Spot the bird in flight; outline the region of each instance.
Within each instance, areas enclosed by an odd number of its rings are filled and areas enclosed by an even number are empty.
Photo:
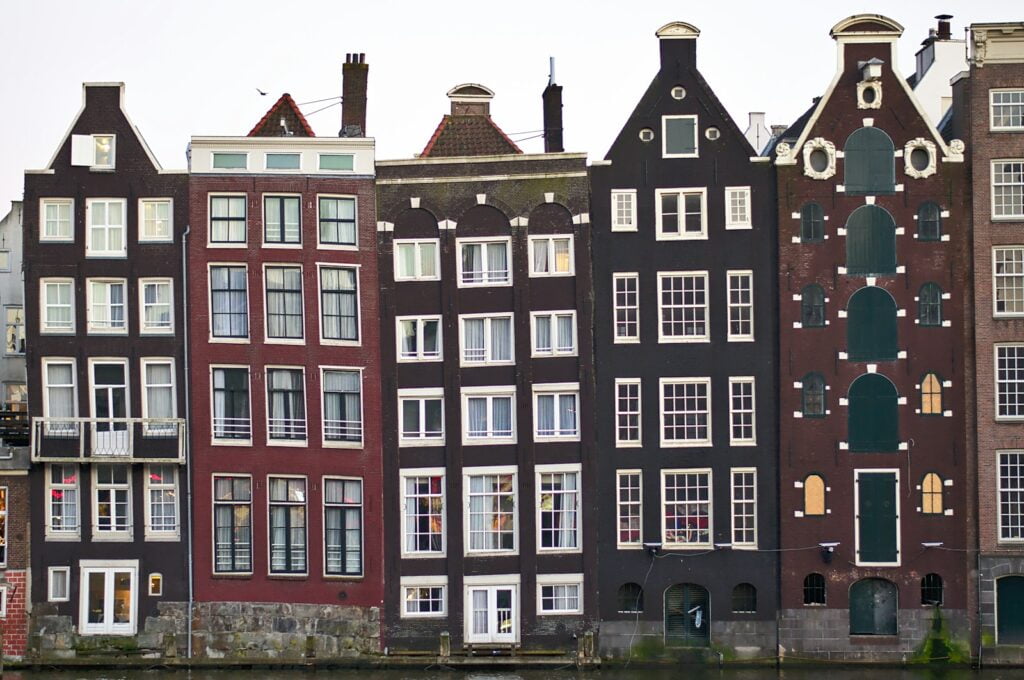
[[[267,94],[268,93],[264,91],[257,87],[256,89],[258,93],[262,96],[266,96]]]

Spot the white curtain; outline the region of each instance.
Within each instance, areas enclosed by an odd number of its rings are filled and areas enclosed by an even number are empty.
[[[489,633],[488,618],[488,590],[472,590],[472,624],[473,634],[484,635]]]
[[[488,245],[488,269],[491,281],[504,281],[508,279],[507,245],[504,243],[492,243]]]
[[[416,275],[416,244],[398,244],[398,270],[397,275],[401,277],[412,277]]]
[[[325,418],[327,422],[325,427],[329,439],[358,439],[361,435],[360,408],[360,374],[355,371],[325,371],[323,381]]]
[[[71,328],[72,324],[71,293],[71,285],[64,283],[51,283],[46,285],[46,324],[53,328]]]
[[[544,352],[551,351],[551,318],[547,316],[539,316],[535,318],[535,346],[537,351]]]
[[[492,360],[497,361],[506,361],[511,360],[511,326],[510,319],[506,318],[496,318],[491,320],[491,342]]]
[[[172,394],[172,372],[170,363],[164,364],[146,364],[147,412],[149,418],[172,418],[174,413]]]
[[[300,199],[296,198],[287,198],[282,200],[284,201],[284,214],[285,222],[284,235],[285,241],[295,243],[300,241],[300,220],[299,216],[300,204]]]
[[[468,408],[469,434],[472,436],[487,436],[487,402],[486,398],[480,397],[468,399]]]
[[[480,244],[466,244],[462,246],[462,265],[463,273],[462,277],[464,282],[479,282],[483,280],[482,276],[483,268],[483,246]]]
[[[74,400],[73,373],[71,364],[47,364],[47,371],[48,410],[47,415],[52,418],[61,417],[75,417]],[[49,426],[48,431],[53,434],[60,436],[74,433],[76,427],[73,423],[67,422],[65,423],[54,423]]]
[[[485,360],[485,348],[484,329],[485,323],[484,319],[464,319],[464,359],[467,361],[481,361]]]
[[[109,285],[110,297],[110,328],[123,328],[125,325],[125,317],[124,284],[119,283]]]
[[[536,273],[545,273],[549,271],[548,254],[548,241],[545,239],[538,239],[533,241],[533,268]]]
[[[564,473],[563,478],[563,489],[565,493],[559,495],[562,504],[560,533],[558,538],[560,547],[572,548],[576,547],[577,534],[576,530],[578,510],[578,482],[576,473]]]
[[[558,434],[567,435],[575,435],[577,431],[576,414],[576,395],[559,395],[559,429]]]
[[[557,317],[557,327],[558,349],[567,352],[572,351],[574,347],[573,324],[571,315],[561,315]]]
[[[433,277],[437,276],[436,267],[436,244],[432,243],[422,243],[418,246],[420,250],[419,254],[421,266],[421,273],[423,277]]]
[[[493,431],[496,436],[512,436],[512,399],[509,397],[495,397],[492,401]]]
[[[416,330],[417,322],[414,320],[404,320],[400,322],[401,344],[401,354],[403,358],[415,357],[417,353],[417,334]]]
[[[554,395],[538,395],[537,400],[537,434],[543,436],[550,436],[555,434],[554,399]]]

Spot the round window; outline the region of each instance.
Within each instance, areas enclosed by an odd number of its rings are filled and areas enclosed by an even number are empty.
[[[651,142],[654,138],[654,131],[649,128],[644,128],[640,130],[639,135],[640,140],[644,142]]]
[[[809,156],[810,165],[812,170],[819,173],[825,172],[829,165],[829,158],[827,152],[823,149],[817,148],[812,150]]]
[[[913,169],[919,172],[926,170],[930,164],[930,155],[927,149],[923,147],[916,147],[911,151],[910,158],[910,164]]]
[[[671,95],[674,99],[681,100],[686,96],[686,90],[681,86],[677,85],[671,89]]]
[[[720,131],[717,127],[713,127],[713,126],[706,129],[705,134],[706,138],[713,141],[720,138]]]
[[[866,87],[862,93],[862,98],[865,103],[870,104],[874,103],[877,98],[877,92],[876,88],[872,87]]]

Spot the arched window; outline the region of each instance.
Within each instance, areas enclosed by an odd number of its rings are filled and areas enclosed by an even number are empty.
[[[941,240],[941,212],[939,206],[933,202],[925,202],[919,207],[917,215],[918,227],[917,232],[919,240]]]
[[[810,573],[805,578],[803,584],[804,605],[826,605],[826,586],[824,576],[819,573]]]
[[[942,387],[941,382],[935,373],[928,373],[924,377],[921,383],[921,414],[926,415],[942,415],[943,411],[942,398]]]
[[[822,207],[817,202],[808,202],[803,205],[800,212],[801,218],[801,241],[806,243],[809,242],[819,242],[823,240],[824,236],[824,216]]]
[[[749,583],[740,583],[734,587],[732,594],[732,609],[733,613],[756,613],[757,609],[757,592],[755,586]]]
[[[851,275],[891,275],[896,273],[896,227],[892,215],[886,210],[876,205],[863,205],[852,212],[846,223],[846,241],[847,273]]]
[[[823,288],[819,285],[815,284],[811,284],[802,288],[801,297],[801,323],[803,327],[824,327],[826,318],[825,307],[825,294]]]
[[[944,510],[943,495],[943,482],[937,473],[927,473],[922,480],[921,489],[921,509],[923,514],[943,514]]]
[[[898,400],[896,388],[890,380],[878,373],[869,373],[861,376],[854,381],[849,390],[848,405],[848,436],[849,450],[853,452],[897,452],[899,447]]]
[[[825,385],[823,377],[817,373],[810,373],[803,378],[802,385],[802,412],[804,417],[824,417],[826,414]]]
[[[638,613],[643,611],[643,589],[639,584],[630,582],[622,584],[618,590],[618,612],[623,613]]]
[[[803,511],[805,516],[821,516],[826,514],[825,501],[825,484],[823,478],[819,475],[813,474],[807,476],[804,481],[804,509]]]
[[[854,583],[850,588],[849,603],[850,635],[897,635],[897,587],[891,582],[885,579],[869,578]]]
[[[880,360],[894,360],[898,357],[897,336],[897,306],[895,300],[884,288],[869,286],[856,291],[850,299],[847,311],[847,351],[849,359],[855,361]]]
[[[943,321],[942,316],[942,292],[938,285],[929,282],[922,285],[919,291],[918,298],[918,319],[919,325],[926,326],[941,326]]]
[[[941,576],[935,573],[929,573],[924,576],[921,581],[921,605],[943,605],[943,581]]]
[[[853,132],[847,140],[844,149],[844,166],[845,170],[844,189],[848,195],[870,195],[891,194],[895,192],[895,149],[892,141],[884,131],[875,127],[864,127]]]

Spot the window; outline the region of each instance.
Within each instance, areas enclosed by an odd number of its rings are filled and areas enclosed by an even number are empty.
[[[322,171],[352,171],[354,168],[354,156],[351,154],[319,154],[319,169]]]
[[[618,525],[617,544],[619,548],[642,546],[642,472],[638,470],[625,470],[617,472],[617,513]]]
[[[933,373],[930,373],[925,375],[921,382],[921,406],[920,413],[927,415],[943,415],[942,392],[942,385],[937,375]]]
[[[803,603],[806,605],[826,605],[826,585],[824,576],[819,573],[810,573],[805,578],[803,582]]]
[[[917,234],[919,240],[935,241],[940,239],[942,235],[941,230],[941,211],[938,205],[933,202],[925,202],[919,207],[917,215],[918,227]]]
[[[126,209],[126,201],[122,199],[86,199],[87,223],[89,227],[86,253],[87,257],[122,257],[126,255],[125,223]]]
[[[693,188],[691,189],[655,189],[656,213],[656,240],[707,239],[706,188]]]
[[[530,263],[530,276],[570,276],[574,274],[573,236],[533,236],[529,237]]]
[[[611,190],[611,231],[630,231],[634,232],[638,230],[636,211],[636,190]]]
[[[99,421],[92,425],[92,455],[114,455],[127,456],[131,448],[131,432],[129,432],[127,419],[130,406],[127,359],[90,359],[89,364],[90,396],[91,417]]]
[[[820,475],[812,474],[806,477],[803,482],[803,512],[804,516],[823,516],[827,514],[825,504],[826,487],[823,479]]]
[[[148,595],[152,597],[159,597],[163,595],[163,576],[159,573],[150,573],[148,581]]]
[[[173,333],[173,288],[171,279],[139,279],[140,303],[141,333]]]
[[[246,244],[246,197],[234,195],[228,196],[215,196],[210,196],[210,244]]]
[[[921,579],[921,604],[926,605],[939,606],[943,604],[943,581],[940,575],[933,573],[928,573]]]
[[[993,264],[994,314],[998,316],[1024,314],[1024,247],[999,247],[993,248]]]
[[[498,316],[460,315],[461,333],[460,339],[461,349],[461,365],[513,363],[513,331],[512,314]]]
[[[150,540],[157,538],[177,538],[179,532],[177,499],[179,499],[177,466],[169,464],[153,464],[148,466],[145,473],[147,502],[146,509],[146,537]]]
[[[848,443],[850,452],[895,452],[899,450],[899,420],[898,397],[895,385],[886,377],[877,373],[868,373],[860,376],[850,386],[848,396]]]
[[[662,470],[662,543],[666,548],[711,547],[711,470]]]
[[[137,629],[136,612],[138,577],[138,560],[86,560],[79,560],[80,571],[79,590],[80,595],[79,622],[79,633],[83,635],[134,635]]]
[[[442,359],[441,327],[439,315],[430,317],[400,317],[396,318],[398,349],[398,361],[436,361]]]
[[[363,572],[362,561],[362,506],[363,500],[362,481],[358,479],[337,479],[325,478],[323,482],[324,486],[324,505],[325,575],[361,576]]]
[[[698,157],[697,138],[697,116],[691,115],[687,116],[662,116],[663,157],[669,158],[678,157]]]
[[[707,272],[658,272],[659,328],[659,342],[701,342],[709,340],[708,317]]]
[[[753,315],[754,311],[754,306],[752,294],[753,284],[753,271],[727,271],[728,303],[728,341],[752,341],[754,337]]]
[[[264,244],[301,244],[300,210],[301,204],[301,196],[264,196]]]
[[[5,346],[4,353],[10,355],[21,355],[25,354],[25,329],[24,312],[22,306],[5,306]]]
[[[990,92],[991,112],[991,130],[1019,130],[1024,129],[1024,90],[995,90]]]
[[[757,609],[757,596],[756,589],[751,583],[742,583],[735,586],[732,592],[732,613],[756,613]]]
[[[582,592],[583,574],[538,574],[537,579],[538,596],[539,604],[538,615],[582,614]]]
[[[445,478],[442,469],[437,470],[401,470],[402,479],[403,535],[403,553],[409,555],[443,555],[445,550],[445,522],[444,493]]]
[[[214,265],[210,267],[211,321],[211,335],[215,338],[248,338],[248,329],[247,270],[245,266]]]
[[[512,280],[509,260],[510,238],[482,241],[458,241],[459,249],[459,287],[473,286],[510,285]]]
[[[856,565],[895,565],[900,562],[899,515],[898,472],[886,470],[855,470],[855,477]]]
[[[872,195],[891,194],[895,192],[895,149],[892,141],[886,133],[877,127],[862,127],[851,134],[847,140],[844,149],[845,179],[845,192],[849,195]]]
[[[1024,540],[1024,451],[1002,451],[998,453],[999,475],[999,540],[1014,542]]]
[[[77,416],[76,366],[73,360],[47,359],[43,358],[44,396],[44,416],[48,418],[45,434],[51,437],[76,437],[78,433],[78,425],[70,420],[62,422],[56,419],[65,418],[71,419]]]
[[[997,345],[995,349],[996,353],[996,413],[997,419],[1018,419],[1024,417],[1024,345]]]
[[[70,598],[70,567],[49,567],[48,572],[47,601],[52,602],[67,602]]]
[[[580,465],[570,466],[537,466],[538,546],[538,551],[575,551],[580,549],[580,512],[581,508],[580,485]]]
[[[167,421],[176,418],[176,405],[173,359],[147,359],[141,359],[143,382],[143,418]],[[147,436],[157,436],[174,437],[177,433],[177,425],[172,422],[144,422],[143,434]]]
[[[847,308],[847,353],[850,361],[893,360],[899,357],[898,336],[898,310],[896,302],[888,291],[878,286],[867,286],[856,291],[849,300]]]
[[[212,167],[215,169],[239,169],[243,170],[247,169],[247,153],[212,152]]]
[[[234,440],[247,441],[251,439],[251,420],[249,390],[249,369],[245,367],[212,367],[213,413],[213,440]]]
[[[439,388],[399,390],[399,408],[401,415],[400,445],[439,445],[444,443],[443,389]]]
[[[319,245],[338,246],[357,246],[356,211],[356,199],[349,197],[332,197],[320,196],[318,200],[319,234]]]
[[[801,323],[802,327],[824,327],[826,323],[825,296],[824,291],[821,286],[814,284],[810,284],[802,289],[801,296]]]
[[[214,571],[218,573],[243,573],[252,571],[252,530],[251,513],[252,507],[251,478],[247,476],[215,476],[213,480],[214,492],[213,516],[215,549],[214,564]]]
[[[640,446],[642,441],[641,406],[641,379],[616,379],[615,383],[616,395],[616,416],[615,429],[616,447],[623,447]]]
[[[115,136],[111,134],[94,134],[90,135],[73,135],[72,142],[72,165],[86,165],[94,169],[113,169],[115,165]]]
[[[47,487],[47,494],[49,498],[47,524],[47,537],[63,535],[77,536],[80,528],[78,466],[71,464],[52,464],[48,466]]]
[[[732,531],[731,540],[733,547],[757,547],[757,473],[755,468],[732,468],[731,473],[731,496]]]
[[[824,379],[818,372],[805,375],[802,381],[802,413],[804,417],[824,417],[826,414],[826,401],[825,396],[826,388]]]
[[[348,342],[358,342],[360,338],[359,331],[359,313],[357,283],[357,269],[349,267],[320,267],[321,331],[324,340],[334,340]]]
[[[40,216],[42,227],[39,237],[41,241],[64,241],[69,242],[74,240],[73,219],[73,201],[69,199],[41,199],[40,204]]]
[[[99,539],[105,536],[131,533],[131,483],[129,466],[118,464],[98,464],[93,467],[93,490],[94,538]]]
[[[265,156],[265,168],[269,170],[298,170],[301,166],[301,154],[297,153],[267,153]]]
[[[88,303],[88,329],[90,333],[115,333],[122,334],[127,332],[126,284],[124,279],[111,280],[93,279],[87,279]]]
[[[846,224],[846,266],[848,275],[894,275],[897,269],[896,260],[896,226],[892,215],[883,208],[872,204],[861,206],[852,212]]]
[[[168,199],[139,199],[139,232],[138,237],[140,242],[173,242],[172,219],[172,201]]]
[[[575,356],[577,352],[576,347],[577,328],[575,311],[568,310],[557,312],[531,312],[532,336],[532,353],[533,357],[558,356]]]
[[[302,478],[268,477],[269,528],[270,536],[270,573],[306,573],[306,480]]]
[[[3,382],[3,400],[8,410],[18,413],[27,413],[28,409],[27,398],[27,384],[23,382]]]
[[[1011,160],[1007,161],[992,161],[992,212],[994,218],[1020,219],[1024,217],[1024,160]]]
[[[705,446],[711,444],[710,378],[661,378],[661,447],[694,446]]]
[[[488,443],[498,440],[504,443],[515,443],[514,405],[515,401],[515,387],[506,388],[462,388],[463,444]]]
[[[467,535],[466,553],[512,552],[516,552],[516,525],[517,483],[514,469],[491,469],[487,471],[465,468],[464,488],[467,498],[465,527]]]
[[[402,599],[401,618],[413,618],[442,617],[446,615],[447,576],[429,576],[425,577],[401,577]]]
[[[924,477],[921,484],[921,512],[925,514],[943,514],[944,510],[943,495],[943,483],[941,478],[935,473],[927,473]]]
[[[822,207],[817,202],[810,202],[805,204],[801,207],[800,214],[800,238],[803,243],[821,242],[824,240],[824,215]]]
[[[304,442],[306,438],[306,429],[303,370],[298,369],[267,368],[268,435],[269,440]]]
[[[357,370],[339,370],[323,369],[322,379],[323,399],[323,435],[325,443],[353,443],[358,444],[362,442],[361,372]]]
[[[298,267],[266,266],[265,271],[267,328],[266,333],[268,339],[288,339],[301,340],[303,336],[303,308],[302,269]]]
[[[730,397],[730,445],[756,445],[754,377],[733,377],[729,379]]]
[[[921,326],[941,326],[943,321],[942,314],[942,291],[935,283],[926,283],[919,289],[918,302],[918,321]]]
[[[565,384],[535,384],[533,388],[535,401],[534,406],[535,432],[534,430],[535,441],[550,439],[575,439],[579,437],[579,421],[578,417],[579,391],[579,383],[567,383]]]
[[[634,273],[615,273],[613,279],[614,340],[617,343],[632,342],[639,342],[639,320],[638,275]]]
[[[394,268],[396,281],[411,281],[440,280],[439,243],[438,238],[429,240],[394,240]]]
[[[643,593],[643,587],[636,583],[625,583],[620,586],[617,592],[618,612],[623,613],[637,614],[642,613],[644,608]]]
[[[751,203],[751,187],[726,187],[725,192],[726,217],[725,224],[725,229],[752,229]]]

